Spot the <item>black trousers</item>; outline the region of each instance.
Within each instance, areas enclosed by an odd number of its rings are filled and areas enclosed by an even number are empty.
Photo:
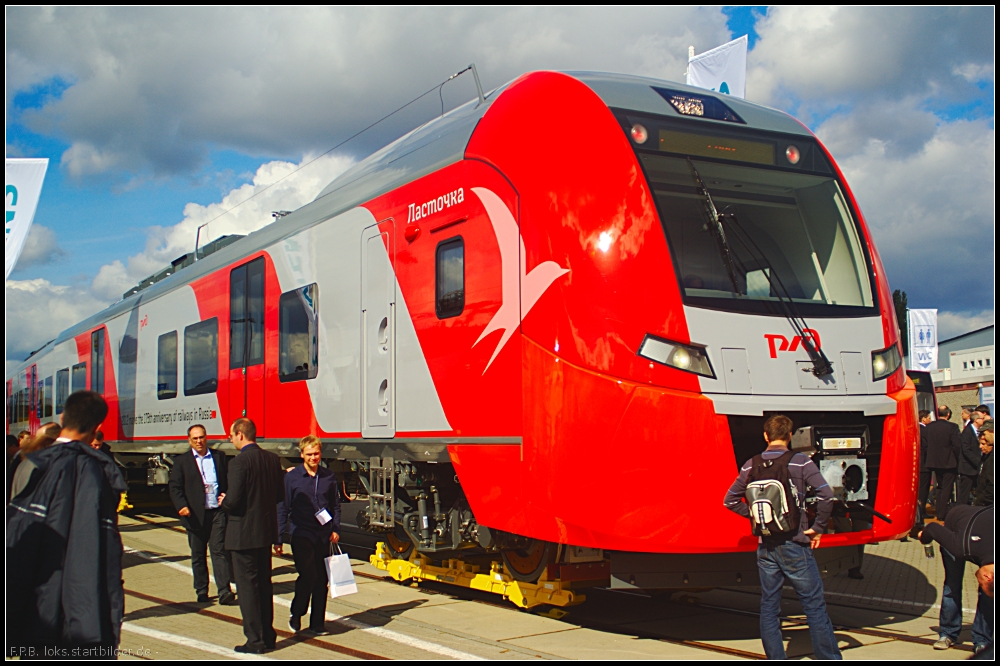
[[[207,561],[207,550],[211,553],[214,576],[220,600],[226,599],[232,596],[231,581],[231,558],[229,552],[225,550],[224,543],[227,517],[225,513],[218,509],[207,509],[204,522],[198,529],[187,528],[187,533],[190,547],[194,589],[198,595],[209,593],[209,579]]]
[[[931,468],[936,480],[937,486],[935,501],[936,518],[942,521],[946,518],[948,504],[950,500],[957,474],[955,469],[949,469]]]
[[[961,505],[969,504],[972,492],[976,485],[978,479],[978,475],[958,475],[957,486],[957,493],[956,504]]]
[[[918,490],[918,517],[921,522],[926,518],[926,507],[928,500],[931,482],[932,471],[922,465],[919,473]]]
[[[271,555],[269,547],[231,551],[243,627],[248,646],[255,648],[270,648],[274,646],[277,636],[273,626],[273,591],[271,577]]]
[[[309,607],[310,596],[312,600],[311,608],[310,629],[320,629],[324,628],[328,589],[328,580],[324,559],[329,556],[329,542],[315,542],[308,538],[293,536],[291,542],[293,558],[298,577],[295,583],[295,591],[291,607],[291,614],[295,616],[304,616]]]

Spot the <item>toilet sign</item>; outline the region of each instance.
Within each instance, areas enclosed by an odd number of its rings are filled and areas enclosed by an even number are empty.
[[[703,53],[689,58],[687,77],[686,81],[688,85],[699,87],[745,99],[748,41],[748,37],[745,35],[737,39]]]
[[[42,187],[48,164],[48,158],[7,158],[5,165],[5,279],[9,276],[19,257],[30,228]]]
[[[938,369],[937,309],[910,309],[908,313],[909,339],[909,359],[910,369],[930,372]]]

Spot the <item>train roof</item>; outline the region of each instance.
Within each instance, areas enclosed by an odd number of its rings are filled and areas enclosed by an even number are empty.
[[[16,368],[15,373],[30,365],[31,358],[55,345],[70,339],[138,306],[143,302],[167,293],[263,249],[286,237],[322,222],[416,179],[461,160],[477,124],[491,105],[505,90],[510,82],[488,93],[484,104],[475,99],[419,127],[367,157],[336,178],[311,202],[260,229],[71,327],[43,346]],[[787,113],[737,98],[674,82],[630,75],[568,70],[567,74],[589,86],[609,107],[683,118],[653,87],[661,87],[706,97],[715,97],[737,112],[751,128],[810,136],[809,130]],[[692,122],[729,124],[700,117]]]

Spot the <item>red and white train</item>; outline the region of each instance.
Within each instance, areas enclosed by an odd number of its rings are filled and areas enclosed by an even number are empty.
[[[788,114],[708,91],[651,79],[607,74],[534,71],[409,133],[337,178],[314,201],[252,234],[176,270],[60,335],[24,362],[7,381],[9,432],[57,419],[68,392],[85,387],[105,394],[112,408],[102,428],[122,465],[169,464],[170,455],[184,451],[187,426],[203,422],[212,437],[223,439],[232,420],[245,415],[255,420],[262,445],[293,458],[297,439],[312,432],[323,439],[325,459],[359,472],[375,497],[360,522],[385,535],[396,555],[469,549],[499,550],[515,576],[530,581],[569,544],[579,560],[611,558],[616,584],[657,588],[715,582],[735,571],[724,555],[755,549],[746,521],[725,510],[721,502],[741,463],[764,448],[761,427],[766,414],[784,412],[801,428],[795,445],[810,449],[838,494],[838,533],[825,537],[824,546],[849,546],[898,538],[910,528],[915,511],[918,437],[914,387],[903,372],[897,323],[883,266],[852,192],[830,154],[812,133]]]

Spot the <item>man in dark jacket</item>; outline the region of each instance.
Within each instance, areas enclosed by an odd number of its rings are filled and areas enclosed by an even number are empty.
[[[970,421],[961,434],[961,447],[957,469],[958,475],[956,504],[969,504],[972,491],[975,486],[981,462],[981,454],[979,446],[979,430],[987,416],[977,408],[972,413]]]
[[[250,419],[240,418],[233,422],[230,431],[230,439],[239,452],[229,467],[228,474],[229,489],[219,506],[229,515],[224,546],[231,551],[244,631],[248,643],[234,648],[239,653],[261,654],[266,649],[273,649],[276,641],[276,633],[273,627],[273,592],[271,580],[271,547],[280,543],[278,536],[277,505],[284,500],[283,476],[278,455],[262,450],[256,443],[256,427]]]
[[[194,586],[199,604],[210,602],[206,550],[210,549],[220,605],[237,605],[230,586],[230,557],[225,548],[226,515],[219,507],[219,499],[227,490],[227,461],[224,453],[209,449],[206,428],[198,423],[187,429],[191,451],[175,458],[168,485],[170,497],[187,532],[192,555],[191,560]]]
[[[926,460],[927,468],[931,470],[936,478],[937,490],[935,501],[936,516],[940,521],[946,518],[948,504],[956,478],[959,452],[961,447],[959,426],[949,421],[952,412],[947,406],[939,406],[937,420],[925,426],[928,450]]]
[[[994,506],[994,474],[995,468],[993,451],[994,447],[994,421],[990,419],[985,421],[980,429],[979,436],[980,447],[982,454],[982,460],[973,505],[978,506]]]
[[[922,543],[928,544],[935,540],[940,544],[945,576],[939,620],[939,639],[934,645],[934,649],[945,650],[958,643],[962,626],[963,590],[963,580],[966,561],[971,562],[978,567],[977,578],[980,582],[976,615],[973,622],[972,635],[975,651],[978,655],[992,645],[994,620],[993,593],[994,546],[994,507],[976,507],[964,505],[957,505],[951,508],[944,525],[933,523],[925,527],[919,536]]]
[[[109,411],[105,400],[95,392],[79,391],[67,397],[62,418],[62,430],[54,445],[28,455],[35,468],[28,482],[8,506],[7,545],[7,640],[22,656],[43,656],[43,646],[65,649],[69,657],[112,658],[119,643],[124,604],[122,565],[123,548],[117,526],[117,506],[126,486],[114,460],[89,447],[97,429]]]

